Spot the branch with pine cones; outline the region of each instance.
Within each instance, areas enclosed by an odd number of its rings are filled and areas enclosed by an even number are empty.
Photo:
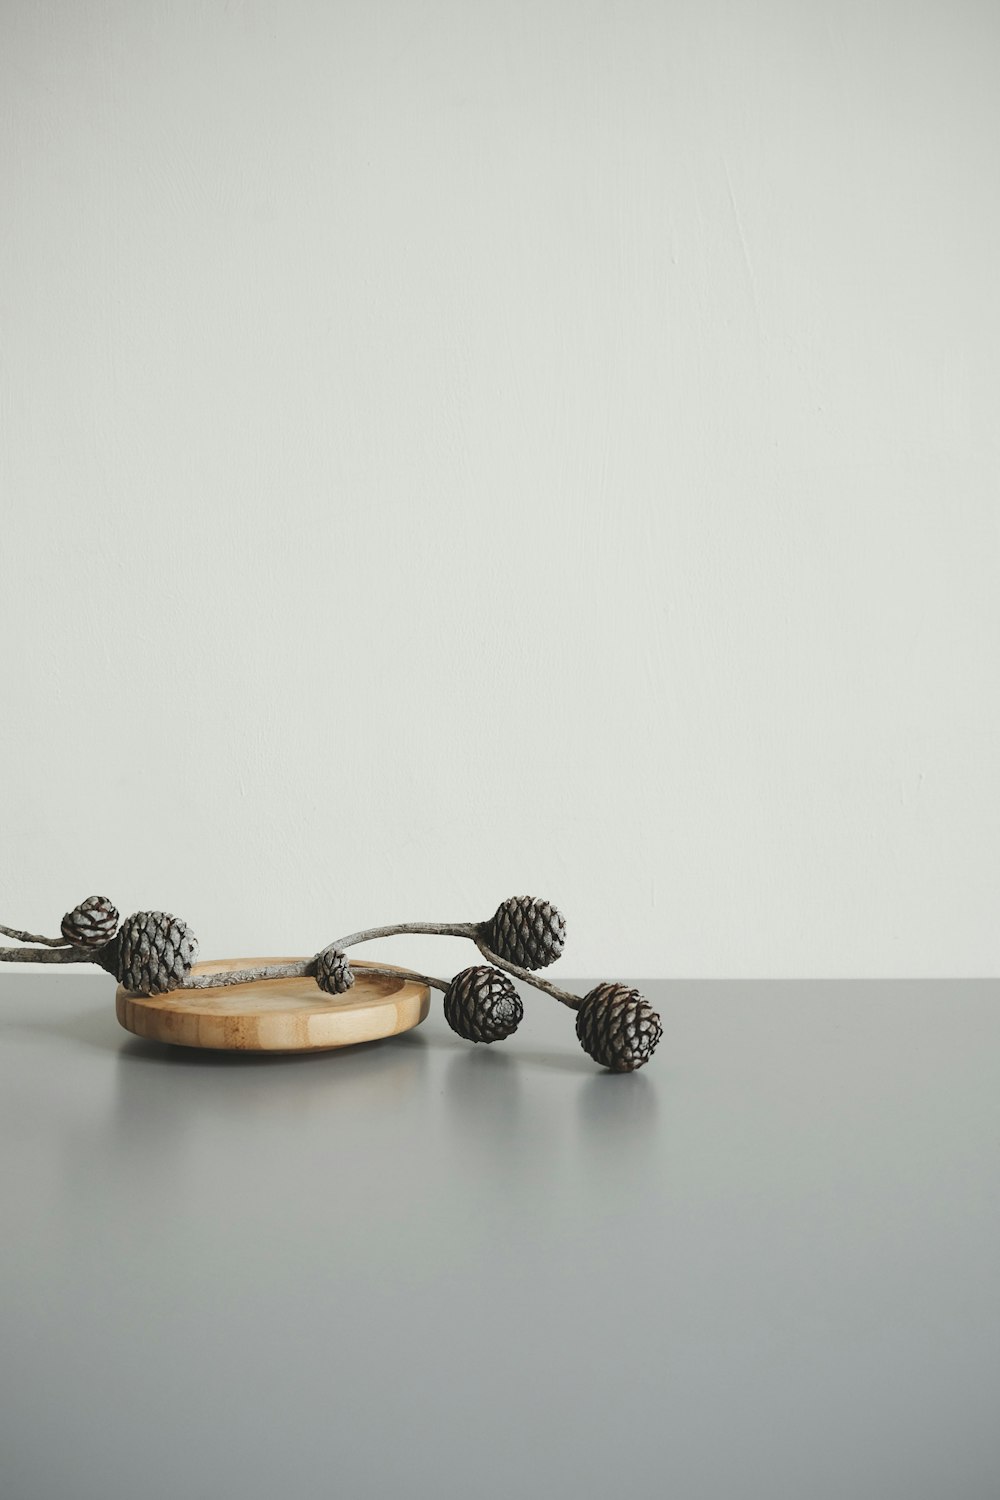
[[[512,979],[533,986],[576,1012],[576,1034],[583,1048],[597,1063],[613,1072],[632,1072],[647,1063],[663,1033],[659,1017],[639,990],[618,982],[603,982],[580,997],[536,975],[562,955],[567,927],[562,912],[548,901],[527,896],[509,898],[485,921],[456,923],[402,923],[365,929],[342,937],[306,960],[211,974],[193,974],[200,945],[185,921],[165,912],[136,912],[121,923],[118,911],[107,898],[92,895],[64,915],[58,938],[47,937],[0,925],[0,933],[30,947],[0,947],[0,960],[54,963],[94,963],[109,972],[131,993],[148,996],[184,989],[207,989],[275,978],[310,976],[324,993],[340,996],[356,982],[345,950],[368,940],[403,934],[447,935],[471,939],[487,962],[465,968],[449,981],[407,970],[411,977],[443,992],[444,1016],[455,1033],[472,1042],[490,1044],[512,1035],[523,1017],[523,1005]],[[366,964],[368,973],[399,973]]]

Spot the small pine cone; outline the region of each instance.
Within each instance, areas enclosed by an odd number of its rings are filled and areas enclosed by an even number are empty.
[[[335,995],[344,993],[355,984],[355,976],[345,953],[335,946],[330,945],[315,956],[315,974],[317,985],[326,993]]]
[[[485,946],[499,957],[520,967],[531,970],[543,968],[558,959],[563,952],[566,930],[565,917],[555,906],[543,899],[525,896],[510,898],[502,903],[490,921],[481,924],[480,931]]]
[[[515,1031],[523,1016],[522,1003],[509,977],[493,966],[479,965],[465,969],[454,977],[444,995],[444,1013],[450,1027],[468,1041],[488,1043],[502,1040]]]
[[[662,1035],[660,1018],[639,991],[619,983],[603,983],[591,990],[583,999],[577,1012],[576,1031],[582,1046],[598,1063],[614,1072],[632,1071],[644,1065],[649,1059]]]
[[[115,975],[128,991],[143,995],[154,995],[169,992],[180,986],[191,970],[198,953],[198,940],[186,922],[165,912],[138,912],[126,919],[116,937],[100,952],[99,963]]]
[[[119,913],[110,900],[101,896],[90,896],[62,917],[61,932],[67,942],[79,948],[97,948],[103,946],[113,939],[118,927]]]

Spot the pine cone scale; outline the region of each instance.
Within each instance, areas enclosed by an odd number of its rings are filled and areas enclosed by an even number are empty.
[[[100,953],[97,961],[116,975],[120,983],[132,993],[151,995],[166,993],[179,987],[189,974],[198,955],[198,940],[187,923],[169,913],[155,912],[134,913],[125,921],[116,936]]]
[[[581,1045],[598,1063],[614,1072],[634,1071],[648,1061],[662,1036],[662,1026],[658,1015],[638,990],[619,983],[605,983],[597,986],[584,997],[577,1012],[576,1029]]]
[[[509,977],[501,971],[489,965],[478,965],[466,969],[454,977],[444,995],[444,1011],[446,1019],[454,1031],[467,1040],[489,1044],[511,1035],[523,1018],[523,1005]]]
[[[355,984],[355,975],[344,952],[332,944],[316,955],[314,961],[316,982],[320,989],[327,993],[336,995],[344,993]]]
[[[107,898],[99,896],[90,896],[62,917],[61,932],[67,942],[79,948],[101,948],[113,938],[117,930],[119,919],[119,912]]]
[[[484,945],[499,957],[522,968],[533,970],[547,966],[560,957],[564,948],[566,927],[564,915],[550,902],[530,896],[508,898],[500,905],[492,918],[479,926]]]

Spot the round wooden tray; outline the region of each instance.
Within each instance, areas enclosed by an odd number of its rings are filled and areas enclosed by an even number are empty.
[[[412,1029],[426,1017],[429,1007],[429,989],[402,969],[392,975],[366,973],[365,963],[351,959],[357,981],[343,996],[325,995],[311,977],[272,979],[208,990],[181,990],[158,996],[137,996],[118,986],[115,1011],[122,1027],[145,1039],[192,1047],[264,1052],[328,1050],[387,1037]],[[295,962],[287,958],[236,958],[203,962],[194,966],[193,974],[217,973],[268,963]]]

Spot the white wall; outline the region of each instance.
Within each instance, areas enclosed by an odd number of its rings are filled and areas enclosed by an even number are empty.
[[[610,976],[995,973],[1000,956],[1000,504],[1000,13],[992,3],[410,3],[6,3],[0,10],[0,411],[3,921],[44,928],[91,891],[187,916],[208,954],[308,951],[366,921],[486,915],[505,894],[547,893],[569,914],[566,973]],[[461,945],[437,940],[382,951],[449,972],[472,960]]]

